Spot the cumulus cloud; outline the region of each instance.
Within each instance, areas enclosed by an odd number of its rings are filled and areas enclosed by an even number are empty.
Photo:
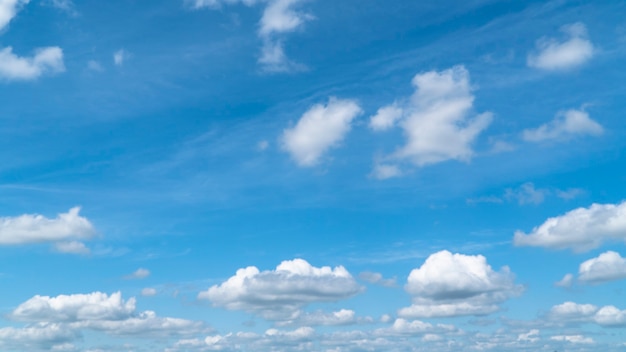
[[[344,100],[331,97],[326,105],[319,104],[315,105],[305,112],[295,126],[284,130],[282,137],[283,149],[290,153],[292,157],[300,166],[307,167],[313,166],[317,164],[322,156],[330,149],[339,145],[351,128],[352,121],[363,112],[356,102],[352,100]]]
[[[528,129],[523,131],[522,136],[524,140],[531,142],[540,142],[550,140],[560,140],[578,136],[588,135],[595,136],[602,135],[604,131],[603,127],[598,123],[589,117],[588,113],[581,110],[571,109],[564,111],[560,111],[557,115],[554,120],[535,129]]]
[[[177,336],[204,332],[208,331],[203,323],[182,319],[166,317],[158,317],[154,311],[135,312],[136,301],[133,297],[125,301],[119,291],[110,295],[98,291],[88,294],[59,295],[55,297],[43,296],[38,295],[21,304],[7,316],[11,320],[35,324],[21,329],[16,329],[16,334],[33,334],[38,333],[42,335],[59,333],[63,339],[57,338],[53,339],[55,343],[65,343],[80,335],[81,331],[85,329],[99,331],[116,336],[146,337],[163,336]],[[53,342],[44,340],[49,345]],[[34,331],[32,326],[37,327]]]
[[[382,336],[393,336],[410,335],[408,336],[423,335],[429,333],[433,333],[452,332],[457,331],[457,328],[452,325],[442,324],[433,325],[433,324],[417,320],[410,321],[400,318],[395,320],[391,327],[378,329],[374,333],[375,335]]]
[[[275,324],[278,326],[290,326],[294,325],[301,326],[331,326],[350,325],[362,323],[372,323],[373,319],[370,317],[357,317],[355,311],[346,309],[342,309],[334,312],[325,312],[321,311],[309,312],[299,311],[290,320],[280,321]]]
[[[499,310],[499,304],[521,292],[522,287],[514,284],[514,278],[508,267],[504,267],[498,272],[494,271],[483,256],[479,255],[474,256],[458,254],[453,254],[448,251],[441,251],[428,257],[422,266],[411,271],[404,289],[413,297],[413,305],[399,310],[398,314],[402,317],[418,318],[431,317],[446,317],[466,315],[486,315]]]
[[[593,204],[587,208],[580,208],[570,211],[563,215],[547,219],[543,224],[535,228],[528,234],[521,231],[515,231],[514,242],[516,246],[533,246],[557,249],[571,249],[577,252],[584,252],[600,246],[606,241],[617,240],[626,240],[626,201],[619,204]]]
[[[20,57],[13,53],[12,47],[0,48],[0,78],[8,81],[29,80],[33,80],[45,74],[52,74],[65,71],[65,67],[63,61],[63,52],[61,48],[57,47],[48,47],[36,49],[34,55],[30,57]]]
[[[556,341],[564,341],[569,342],[575,344],[592,344],[594,343],[593,339],[588,337],[584,337],[583,335],[555,335],[557,336],[553,336],[549,339]]]
[[[326,266],[319,268],[312,266],[306,261],[302,259],[295,259],[290,261],[284,261],[273,270],[269,271],[259,271],[257,267],[252,266],[238,270],[235,275],[219,285],[215,285],[198,295],[198,299],[207,299],[217,306],[232,310],[242,310],[259,314],[267,319],[276,320],[288,320],[298,316],[300,308],[310,303],[336,301],[351,297],[362,290],[348,271],[342,266],[331,268]]]
[[[527,66],[550,71],[571,69],[579,66],[590,60],[594,54],[594,46],[588,38],[586,26],[579,22],[561,27],[561,32],[565,34],[566,40],[560,40],[545,37],[537,41],[535,52],[528,55],[527,60]]]
[[[19,305],[10,315],[13,320],[32,322],[74,322],[84,320],[120,320],[129,318],[134,311],[136,302],[134,298],[124,301],[119,291],[110,295],[98,292],[88,294],[60,295],[56,297],[42,296],[38,295]]]
[[[594,323],[604,327],[621,327],[626,326],[626,310],[621,310],[614,306],[608,306],[600,307],[590,304],[580,304],[573,302],[565,302],[565,303],[552,307],[548,313],[547,317],[551,320],[560,322],[581,323]]]
[[[26,350],[30,351],[41,350],[50,350],[54,351],[57,346],[62,346],[67,343],[76,339],[81,335],[77,332],[61,324],[47,323],[38,323],[22,328],[8,327],[0,328],[0,347],[7,350]]]
[[[151,274],[149,270],[144,268],[140,268],[131,274],[124,277],[125,279],[129,280],[138,279],[142,279],[147,278]]]
[[[56,218],[50,219],[38,214],[28,214],[15,217],[0,217],[0,245],[16,245],[33,243],[54,242],[61,242],[74,239],[89,239],[95,235],[95,229],[88,219],[79,215],[80,210],[79,206],[71,209],[66,213],[59,214]],[[79,245],[66,243],[64,244],[59,244],[61,250],[78,249]]]
[[[16,15],[19,10],[24,6],[29,3],[30,0],[0,0],[0,31],[4,29]]]
[[[626,258],[621,257],[619,253],[612,251],[608,251],[601,254],[598,257],[590,259],[580,264],[579,269],[579,281],[587,283],[599,283],[623,279],[626,278]]]
[[[463,66],[456,66],[440,72],[432,71],[418,74],[414,77],[412,82],[416,90],[412,97],[401,103],[397,102],[378,110],[377,114],[370,119],[370,127],[375,130],[386,130],[397,124],[401,126],[407,139],[406,145],[387,158],[391,161],[408,160],[418,166],[423,166],[449,160],[469,161],[473,155],[472,144],[481,132],[488,127],[492,119],[492,115],[488,113],[471,116],[474,98],[470,84],[469,73]]]

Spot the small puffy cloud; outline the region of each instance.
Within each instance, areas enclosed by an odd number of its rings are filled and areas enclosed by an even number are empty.
[[[564,111],[560,111],[557,115],[554,120],[535,129],[528,129],[523,131],[522,136],[524,140],[531,142],[540,142],[550,140],[560,140],[578,136],[588,135],[595,136],[602,135],[604,131],[603,127],[598,123],[589,117],[588,113],[581,110],[571,109]]]
[[[34,243],[53,242],[61,242],[73,239],[89,239],[95,235],[95,229],[88,219],[79,215],[80,210],[79,206],[71,209],[66,213],[59,214],[57,218],[51,219],[35,214],[28,214],[15,217],[4,217],[0,218],[0,245],[14,245]],[[69,249],[73,246],[77,249],[76,245],[60,244],[61,248]]]
[[[8,81],[31,80],[36,79],[44,74],[52,74],[65,71],[65,67],[63,61],[63,52],[61,48],[57,47],[48,47],[36,49],[34,55],[30,57],[20,57],[13,53],[12,47],[0,48],[0,78]]]
[[[90,254],[90,250],[86,247],[84,243],[77,241],[71,241],[67,242],[59,242],[54,245],[55,250],[60,253],[74,254],[85,255]]]
[[[221,284],[213,286],[206,291],[200,292],[198,299],[207,299],[217,306],[232,310],[242,310],[259,314],[265,318],[273,320],[288,320],[297,316],[301,307],[311,303],[337,301],[351,297],[362,290],[351,275],[344,267],[340,266],[333,268],[327,266],[319,268],[310,265],[307,261],[300,259],[296,259],[289,261],[284,261],[273,270],[269,271],[261,271],[253,266],[237,270],[236,274]]]
[[[369,126],[372,130],[377,131],[382,131],[387,130],[395,126],[398,121],[402,118],[404,113],[403,109],[397,106],[397,104],[392,104],[392,105],[380,108],[375,115],[370,118]]]
[[[397,336],[408,335],[406,336],[423,335],[428,333],[447,332],[453,332],[457,330],[453,325],[441,324],[433,325],[433,324],[417,320],[410,321],[400,318],[395,320],[391,327],[378,329],[373,333],[378,336]]]
[[[528,234],[521,231],[515,231],[514,242],[516,246],[532,246],[556,249],[571,249],[578,252],[584,252],[598,247],[606,241],[617,240],[626,240],[626,201],[619,204],[593,204],[588,208],[580,208],[570,211],[563,215],[547,219],[543,224],[535,228]]]
[[[594,54],[594,46],[588,38],[586,26],[579,22],[561,27],[561,31],[566,35],[566,40],[562,41],[552,38],[543,38],[538,41],[536,47],[536,52],[529,54],[527,58],[527,64],[530,67],[551,71],[572,69],[581,65],[590,60]]]
[[[621,310],[614,306],[608,306],[600,307],[590,304],[580,304],[573,302],[565,302],[565,303],[552,307],[547,315],[548,319],[559,322],[582,323],[594,323],[606,327],[621,327],[626,326],[626,310]]]
[[[570,273],[567,273],[562,279],[555,283],[555,286],[559,287],[568,288],[572,286],[574,280],[574,276]]]
[[[0,328],[0,347],[4,350],[27,350],[31,351],[42,350],[50,350],[54,351],[56,347],[70,342],[78,338],[79,333],[61,324],[49,323],[38,323],[22,328],[8,327]]]
[[[612,251],[608,251],[601,254],[598,257],[590,259],[580,264],[579,269],[579,275],[578,280],[585,283],[599,283],[623,279],[626,278],[626,258],[621,257],[619,253]]]
[[[29,3],[30,0],[2,0],[0,3],[0,31],[4,29],[16,15],[19,10],[24,6]]]
[[[313,166],[317,164],[324,153],[330,149],[339,145],[351,128],[352,121],[363,112],[358,104],[352,100],[344,100],[331,97],[329,101],[326,105],[317,104],[312,107],[306,112],[302,116],[295,126],[284,130],[282,137],[283,147],[300,166],[307,167]]]
[[[140,268],[131,274],[124,277],[124,279],[130,280],[137,279],[142,279],[146,278],[151,274],[150,271],[144,268]]]
[[[88,294],[60,295],[56,297],[42,296],[38,295],[19,305],[10,315],[11,319],[19,321],[36,322],[44,321],[49,322],[72,322],[88,320],[120,320],[129,318],[135,309],[135,299],[132,298],[127,301],[123,300],[119,291],[110,295],[99,292]]]
[[[118,66],[122,66],[126,60],[130,57],[130,55],[126,50],[122,49],[120,49],[113,54],[113,60],[115,65]]]
[[[363,272],[359,274],[359,279],[360,279],[367,282],[371,284],[379,285],[387,287],[392,287],[396,286],[396,280],[395,278],[385,279],[382,274],[374,272]]]
[[[485,113],[475,116],[471,116],[474,99],[469,79],[469,72],[462,66],[457,66],[440,72],[432,71],[418,74],[414,77],[412,82],[416,90],[412,97],[401,104],[397,102],[391,105],[379,109],[377,114],[370,119],[370,127],[376,130],[385,130],[396,124],[401,126],[407,139],[406,145],[387,158],[391,160],[408,160],[420,167],[449,160],[469,161],[473,155],[472,144],[481,132],[489,126],[492,118],[491,113]]]
[[[413,298],[413,305],[399,310],[398,314],[403,317],[421,318],[428,317],[446,317],[466,315],[486,315],[499,310],[499,304],[521,292],[522,288],[514,283],[514,278],[508,267],[504,267],[498,272],[494,271],[487,262],[485,257],[480,255],[473,256],[469,255],[453,254],[447,251],[441,251],[428,257],[422,266],[411,271],[405,289]]]
[[[527,341],[533,343],[538,341],[539,339],[539,330],[537,329],[533,329],[527,333],[523,333],[518,335],[518,341]]]
[[[361,323],[369,323],[373,322],[373,319],[369,317],[357,317],[355,312],[352,310],[343,309],[330,313],[321,311],[307,312],[299,311],[292,319],[278,322],[275,324],[278,326],[289,326],[293,325],[302,326],[332,326],[349,325]]]
[[[157,290],[153,288],[145,288],[141,290],[141,295],[145,297],[149,297],[154,296],[157,294]]]
[[[556,341],[563,341],[575,344],[592,344],[594,343],[593,339],[588,337],[584,337],[583,335],[558,335],[550,337],[551,340]]]

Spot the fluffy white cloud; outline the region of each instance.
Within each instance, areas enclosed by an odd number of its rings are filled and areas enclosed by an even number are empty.
[[[563,215],[547,219],[543,224],[535,228],[528,234],[516,230],[514,237],[514,243],[518,246],[534,246],[558,249],[570,248],[578,252],[587,251],[600,246],[603,242],[611,240],[626,240],[626,201],[619,204],[594,204],[587,208],[580,208],[570,211]]]
[[[149,270],[144,268],[140,268],[131,274],[124,277],[124,278],[129,280],[138,279],[142,279],[147,278],[151,274]]]
[[[28,214],[15,217],[6,217],[0,218],[0,245],[12,245],[32,243],[55,242],[71,239],[88,239],[95,235],[95,229],[88,219],[79,215],[80,208],[76,207],[71,209],[66,213],[59,214],[57,218],[53,219],[49,219],[41,215],[32,215]]]
[[[551,320],[559,322],[590,323],[595,323],[601,326],[608,327],[619,327],[626,326],[626,310],[621,310],[614,306],[608,306],[600,307],[590,304],[580,304],[572,302],[565,302],[565,303],[552,307],[547,316]]]
[[[37,49],[32,57],[19,57],[13,53],[12,47],[6,47],[0,50],[0,78],[7,80],[30,80],[35,79],[46,73],[56,73],[65,71],[65,67],[63,61],[63,52],[61,48],[57,47],[49,47]]]
[[[397,102],[389,106],[381,108],[378,112],[370,121],[370,126],[377,130],[384,130],[398,123],[403,129],[407,139],[407,144],[388,158],[392,160],[407,159],[419,166],[450,160],[469,161],[473,155],[472,144],[480,133],[490,125],[492,117],[490,113],[486,113],[471,117],[474,98],[470,84],[468,71],[461,65],[440,72],[432,71],[418,74],[414,77],[412,82],[416,89],[412,97],[402,104]]]
[[[331,313],[320,311],[310,312],[298,311],[292,319],[283,321],[276,322],[277,326],[325,326],[333,326],[372,323],[373,319],[370,317],[357,317],[356,314],[353,310],[343,309]]]
[[[411,271],[405,289],[413,298],[413,305],[399,310],[398,314],[403,317],[419,318],[424,317],[445,317],[465,315],[483,315],[492,313],[500,309],[498,304],[520,293],[522,288],[514,283],[514,278],[508,267],[504,267],[498,272],[494,271],[483,256],[479,255],[474,256],[458,254],[453,254],[448,251],[441,251],[428,257],[422,266]]]
[[[560,41],[553,38],[542,38],[537,43],[537,51],[528,55],[527,62],[528,66],[545,70],[561,70],[570,69],[582,65],[593,57],[594,51],[593,45],[588,38],[587,30],[585,25],[581,23],[575,23],[561,27],[561,31],[568,37],[565,41]]]
[[[61,324],[39,323],[27,327],[21,328],[8,327],[0,328],[0,347],[7,350],[55,350],[55,346],[61,346],[79,337],[79,333]]]
[[[302,116],[294,127],[286,129],[282,135],[283,149],[290,153],[293,159],[301,166],[309,167],[317,164],[324,153],[339,144],[350,130],[352,121],[363,112],[355,101],[330,98],[326,105],[317,104],[312,107],[306,112]]]
[[[13,320],[21,321],[38,322],[42,321],[49,322],[72,322],[88,320],[120,320],[129,318],[135,309],[135,299],[132,298],[127,301],[123,300],[119,291],[110,295],[98,292],[87,294],[61,295],[56,297],[42,296],[38,295],[19,305],[10,315]]]
[[[539,142],[548,140],[565,139],[571,137],[585,135],[599,136],[604,132],[603,127],[598,123],[589,117],[588,113],[581,110],[572,109],[565,111],[560,111],[557,115],[554,120],[535,129],[528,129],[523,131],[522,136],[524,140],[531,142]]]
[[[375,115],[370,118],[369,126],[372,130],[377,131],[382,131],[387,130],[395,126],[398,121],[403,117],[404,113],[403,109],[398,106],[399,105],[395,103],[385,107],[380,108]]]
[[[518,335],[518,341],[522,341],[537,342],[539,339],[539,330],[537,329],[533,329],[527,333],[523,333]]]
[[[435,325],[418,320],[410,321],[400,318],[395,320],[391,327],[378,329],[374,333],[375,335],[382,336],[392,336],[409,335],[411,336],[424,334],[438,332],[452,332],[457,331],[457,328],[452,325],[444,324],[439,324]]]
[[[0,0],[0,31],[4,29],[10,22],[15,16],[20,9],[20,8],[29,3],[30,0]]]
[[[141,290],[141,295],[147,297],[154,296],[157,294],[157,290],[154,288],[145,288]]]
[[[626,278],[626,258],[621,257],[619,253],[611,251],[600,254],[597,258],[590,259],[580,264],[579,269],[579,280],[588,283],[598,283],[622,279]]]
[[[310,265],[307,261],[300,259],[296,259],[289,261],[283,261],[275,270],[262,272],[257,268],[253,266],[238,270],[236,274],[221,284],[213,286],[206,291],[200,293],[197,298],[210,300],[214,305],[233,310],[242,310],[257,313],[268,319],[277,320],[288,320],[298,316],[300,308],[310,303],[334,301],[349,298],[362,290],[351,275],[344,267],[340,266],[334,268],[326,267],[318,268]]]

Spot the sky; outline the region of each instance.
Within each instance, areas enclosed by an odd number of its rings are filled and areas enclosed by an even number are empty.
[[[403,0],[133,0],[123,1],[67,0],[0,0],[0,350],[5,351],[505,351],[626,351],[626,85],[626,5],[623,1]]]

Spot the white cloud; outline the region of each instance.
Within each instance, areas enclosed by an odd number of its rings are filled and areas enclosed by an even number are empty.
[[[49,219],[41,215],[23,215],[16,217],[6,217],[0,218],[0,245],[13,245],[33,243],[52,242],[64,241],[72,239],[87,239],[95,236],[95,229],[88,219],[79,215],[80,208],[76,207],[71,209],[66,213],[59,214],[57,218],[53,219]]]
[[[360,323],[369,323],[373,322],[373,319],[369,317],[357,317],[355,311],[346,309],[342,309],[337,311],[328,313],[323,311],[307,312],[300,311],[293,317],[290,320],[280,321],[275,324],[278,326],[288,326],[292,325],[303,326],[331,326],[350,325]]]
[[[594,342],[592,338],[581,336],[583,335],[555,335],[557,336],[553,336],[549,339],[556,341],[564,341],[569,342],[575,344],[593,344]]]
[[[57,47],[48,47],[36,49],[33,57],[20,57],[14,54],[12,47],[6,47],[0,50],[0,78],[11,81],[14,80],[32,80],[37,78],[44,74],[51,73],[51,74],[65,71],[65,67],[63,61],[63,52],[61,48]]]
[[[60,253],[76,254],[85,255],[89,254],[90,252],[89,248],[86,247],[84,243],[76,241],[70,241],[68,242],[57,242],[54,246],[55,250]]]
[[[147,297],[155,296],[157,294],[157,290],[153,288],[145,288],[141,290],[141,295]]]
[[[0,348],[11,350],[54,350],[55,346],[63,344],[78,338],[79,334],[75,331],[61,324],[39,323],[22,328],[8,327],[0,328]]]
[[[120,49],[113,54],[113,58],[114,64],[118,66],[122,66],[126,60],[130,57],[130,55],[126,50],[122,49]]]
[[[29,3],[30,0],[0,0],[0,31],[4,29],[16,15],[19,10],[24,6]]]
[[[441,324],[434,325],[432,324],[417,320],[410,321],[400,318],[395,320],[391,327],[378,329],[374,333],[375,335],[382,336],[390,336],[409,335],[411,336],[436,332],[452,332],[457,330],[453,325]]]
[[[528,182],[522,185],[517,189],[513,189],[509,188],[505,190],[505,194],[504,197],[509,200],[517,200],[518,204],[522,205],[529,204],[539,204],[543,202],[547,194],[549,194],[549,191],[545,189],[536,189],[533,183]]]
[[[555,286],[560,287],[568,288],[572,286],[574,278],[574,277],[572,274],[568,273],[562,279],[555,283]]]
[[[124,277],[124,278],[129,280],[138,279],[142,279],[146,278],[151,274],[150,271],[144,268],[140,268],[131,274]]]
[[[298,316],[300,308],[310,303],[336,301],[348,298],[360,292],[361,288],[347,270],[342,265],[334,268],[326,267],[316,268],[300,258],[289,261],[284,261],[272,271],[261,271],[253,266],[237,270],[236,274],[221,284],[213,286],[206,291],[200,293],[197,298],[210,300],[214,305],[233,310],[242,310],[259,314],[265,318],[273,320],[288,320]]]
[[[537,51],[528,55],[527,62],[528,66],[535,68],[552,71],[557,70],[567,70],[581,65],[591,59],[594,53],[594,48],[588,37],[586,26],[581,23],[575,23],[561,27],[561,31],[567,36],[567,40],[561,41],[551,38],[543,38],[538,41],[536,47]]]
[[[543,224],[535,228],[528,234],[516,230],[514,237],[514,243],[518,246],[534,246],[558,249],[564,249],[569,248],[579,252],[587,251],[600,246],[603,242],[613,240],[626,240],[626,201],[619,204],[593,204],[588,208],[580,208],[570,211],[563,215],[547,219]]]
[[[535,129],[530,129],[524,130],[522,136],[524,140],[531,142],[540,142],[548,140],[554,140],[565,139],[577,136],[587,135],[596,136],[602,135],[604,131],[602,126],[590,118],[588,113],[581,110],[571,109],[564,111],[560,111],[557,115],[554,120]]]
[[[380,108],[375,115],[370,118],[369,126],[372,130],[377,131],[382,131],[387,130],[395,126],[398,121],[402,118],[404,113],[403,109],[399,107],[394,103],[392,105]]]
[[[192,7],[196,9],[205,8],[210,8],[215,9],[219,8],[223,5],[232,5],[236,4],[241,3],[247,6],[251,6],[264,0],[188,0],[187,2],[191,4]]]
[[[72,16],[77,16],[78,12],[75,10],[75,6],[73,1],[71,0],[49,0],[50,5],[58,9],[63,11]]]
[[[539,336],[539,330],[537,329],[533,329],[527,333],[523,333],[518,335],[518,341],[520,341],[537,342],[539,339],[538,334]]]
[[[88,320],[121,320],[129,318],[135,309],[135,299],[132,298],[127,301],[123,300],[119,291],[110,295],[99,292],[88,294],[60,295],[56,297],[42,296],[38,295],[19,305],[10,315],[13,320],[33,322],[72,322]]]
[[[608,306],[600,307],[590,304],[580,304],[572,302],[565,302],[565,303],[552,307],[547,316],[551,320],[559,322],[588,323],[595,323],[601,326],[608,327],[617,327],[626,326],[626,310],[621,310],[614,306]]]
[[[453,254],[447,251],[441,251],[428,257],[422,266],[411,271],[405,289],[413,298],[413,305],[399,310],[398,314],[403,317],[419,318],[428,317],[445,317],[465,315],[486,315],[499,310],[499,304],[511,297],[520,293],[522,288],[514,283],[514,278],[508,267],[504,267],[498,272],[494,271],[487,262],[485,257],[480,255],[473,256],[458,254]]]
[[[312,107],[306,112],[302,116],[295,126],[284,130],[282,137],[283,149],[290,153],[292,157],[300,166],[307,167],[313,166],[317,164],[324,153],[330,149],[339,145],[351,128],[351,123],[362,111],[358,104],[354,101],[350,100],[344,100],[331,97],[326,105],[317,104]]]
[[[626,278],[626,258],[621,257],[619,253],[612,251],[608,251],[601,254],[596,258],[590,259],[580,264],[579,269],[579,281],[587,283],[600,283],[610,281],[618,280]]]
[[[402,104],[398,102],[380,109],[370,122],[370,126],[378,130],[388,128],[397,122],[403,129],[408,143],[388,158],[391,160],[397,160],[408,159],[418,167],[450,160],[469,161],[473,155],[472,144],[480,133],[489,126],[493,116],[489,113],[484,113],[471,118],[474,98],[469,80],[469,72],[462,66],[457,66],[440,72],[432,71],[418,74],[414,77],[412,82],[416,89],[412,97]]]

